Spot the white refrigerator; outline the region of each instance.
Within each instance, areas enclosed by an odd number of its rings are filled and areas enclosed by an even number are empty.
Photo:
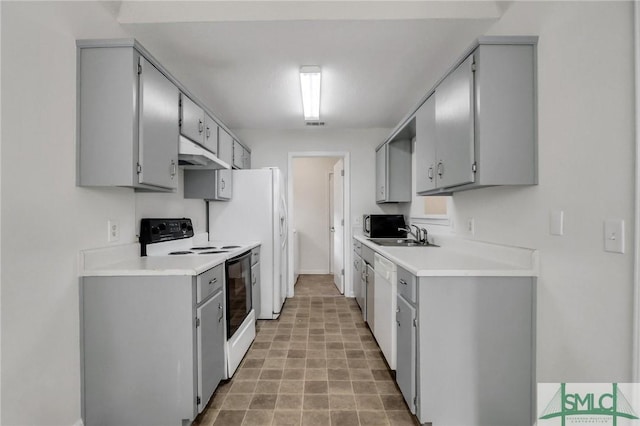
[[[258,319],[274,319],[278,318],[287,294],[287,212],[284,181],[281,171],[277,168],[232,170],[233,194],[229,202],[209,202],[209,238],[213,241],[245,242],[254,241],[261,241],[260,262],[260,307],[254,307]]]

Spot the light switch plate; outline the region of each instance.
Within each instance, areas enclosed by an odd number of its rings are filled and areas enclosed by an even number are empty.
[[[624,253],[625,248],[624,233],[624,220],[617,219],[604,220],[604,250],[609,252],[620,253]]]
[[[564,233],[564,212],[561,210],[551,210],[549,218],[549,231],[550,235],[562,236]]]

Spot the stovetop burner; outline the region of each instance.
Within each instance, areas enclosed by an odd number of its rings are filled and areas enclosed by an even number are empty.
[[[188,251],[176,251],[168,253],[170,255],[180,255],[191,254],[194,252]]]
[[[209,250],[218,249],[218,247],[208,246],[198,246],[196,247],[192,247],[191,250]]]
[[[223,246],[222,249],[230,249],[239,248],[242,246],[234,245],[230,245],[228,246]]]
[[[204,251],[198,253],[200,254],[213,254],[226,253],[229,251],[227,250],[212,250],[208,251]]]

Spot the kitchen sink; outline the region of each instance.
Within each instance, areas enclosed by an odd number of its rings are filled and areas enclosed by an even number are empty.
[[[417,242],[412,239],[385,238],[370,238],[369,240],[374,243],[383,246],[409,247],[440,247],[433,244],[425,244]]]

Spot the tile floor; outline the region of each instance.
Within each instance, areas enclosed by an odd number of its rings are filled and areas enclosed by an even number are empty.
[[[274,425],[336,426],[413,425],[419,424],[409,411],[393,379],[376,342],[363,320],[361,312],[355,300],[341,296],[334,286],[330,275],[301,275],[295,287],[296,297],[287,300],[279,320],[258,322],[256,339],[232,379],[221,384],[203,413],[194,422],[195,426]]]

